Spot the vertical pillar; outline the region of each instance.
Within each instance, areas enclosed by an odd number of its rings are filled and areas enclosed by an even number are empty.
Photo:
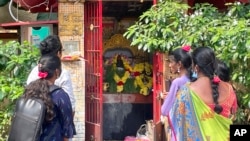
[[[58,9],[58,33],[60,37],[64,49],[63,56],[71,56],[78,55],[84,58],[84,4],[82,0],[78,1],[71,0],[59,0]],[[76,101],[74,121],[77,133],[78,134],[74,136],[73,141],[77,141],[80,140],[85,141],[85,81],[84,83],[85,77],[85,63],[83,59],[72,61],[63,61],[63,67],[69,71],[70,71],[72,81],[73,85],[73,89]]]

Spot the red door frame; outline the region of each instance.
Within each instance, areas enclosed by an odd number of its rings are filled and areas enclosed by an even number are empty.
[[[85,110],[85,116],[86,114],[85,123],[85,140],[92,141],[103,141],[103,133],[102,129],[103,125],[103,110],[102,105],[103,101],[102,96],[102,80],[103,76],[102,63],[102,6],[102,0],[92,0],[90,1],[86,1],[84,5],[84,21],[85,26],[84,31],[84,53],[86,61],[85,68]],[[160,120],[160,111],[161,103],[158,98],[160,93],[162,89],[162,69],[163,71],[162,61],[163,55],[159,53],[155,53],[153,59],[153,117],[154,125],[159,124]],[[153,4],[156,4],[157,0],[153,0]],[[158,136],[155,128],[155,136]],[[155,140],[158,140],[158,137],[155,137]]]
[[[85,140],[90,141],[103,141],[103,134],[102,129],[103,121],[102,117],[103,113],[102,104],[102,81],[103,77],[102,62],[102,0],[92,0],[90,1],[86,1],[84,5],[84,55],[86,60],[85,69],[85,126]]]
[[[156,123],[160,121],[160,115],[161,115],[160,111],[161,105],[161,101],[159,99],[159,95],[162,90],[163,86],[162,85],[162,79],[163,63],[162,61],[163,55],[159,53],[154,53],[153,58],[153,119],[154,123]],[[158,3],[156,1],[158,0],[154,0],[153,3],[154,4]]]
[[[162,141],[164,137],[163,136],[163,128],[161,121],[160,122],[161,110],[162,101],[160,98],[160,94],[163,90],[163,69],[164,54],[163,53],[155,52],[153,55],[153,100],[153,114],[154,132],[154,141]],[[154,0],[152,4],[156,4],[158,0]]]

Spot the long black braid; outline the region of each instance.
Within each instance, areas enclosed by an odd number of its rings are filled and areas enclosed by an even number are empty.
[[[218,100],[219,96],[218,87],[218,83],[214,83],[213,80],[216,72],[217,64],[215,57],[214,51],[211,48],[207,47],[200,47],[196,49],[195,49],[193,53],[192,54],[193,61],[194,65],[197,65],[202,73],[206,76],[209,77],[211,83],[212,91],[213,100],[215,104],[215,106],[214,111],[219,114],[220,113],[222,112],[223,108],[221,105],[220,106]]]

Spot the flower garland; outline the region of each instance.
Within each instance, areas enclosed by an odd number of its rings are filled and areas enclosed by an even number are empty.
[[[129,64],[129,62],[126,56],[120,56],[122,61],[123,61],[123,63],[125,71],[124,75],[120,77],[117,73],[114,73],[113,79],[114,79],[117,85],[116,88],[117,86],[117,92],[119,92],[119,93],[123,91],[124,87],[124,85],[129,77],[130,77],[130,73],[132,69],[132,68]],[[107,60],[105,63],[105,65],[109,65],[112,64],[113,66],[113,70],[116,70],[117,67],[116,66],[118,54],[117,54],[112,58],[110,59],[112,60]]]
[[[113,77],[117,85],[117,92],[119,92],[119,93],[123,91],[124,85],[127,80],[128,79],[130,75],[129,71],[125,71],[124,75],[122,77],[118,77],[120,76],[116,73],[114,75],[114,77]]]
[[[134,75],[135,79],[134,86],[135,84],[135,87],[139,86],[140,88],[140,89],[139,93],[146,96],[147,95],[149,95],[149,89],[153,88],[152,87],[152,77],[148,76],[151,75],[152,71],[152,65],[148,64],[150,63],[144,62],[146,63],[142,63],[136,64],[133,70],[133,73],[138,75]],[[146,75],[141,72],[145,71]]]
[[[152,65],[148,63],[149,62],[135,64],[135,66],[134,67],[130,66],[130,63],[127,57],[125,56],[120,56],[122,61],[123,61],[124,69],[125,72],[124,73],[122,76],[117,74],[117,72],[114,73],[113,78],[115,80],[116,86],[116,91],[120,93],[123,92],[124,88],[124,85],[129,78],[134,78],[134,86],[135,88],[139,88],[139,93],[146,96],[147,95],[149,95],[149,91],[152,87],[153,83],[152,82],[152,77],[150,76],[152,73]],[[106,64],[104,65],[112,65],[112,70],[116,71],[117,70],[117,66],[116,66],[118,54],[115,55],[104,63]]]

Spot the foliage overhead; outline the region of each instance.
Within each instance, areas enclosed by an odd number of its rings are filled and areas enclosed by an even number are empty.
[[[141,15],[136,23],[128,28],[124,35],[127,39],[131,39],[131,45],[136,46],[140,49],[150,52],[168,52],[174,48],[186,45],[190,45],[194,48],[201,46],[208,46],[214,49],[218,58],[224,60],[229,66],[231,70],[232,78],[233,83],[236,89],[240,108],[237,117],[237,122],[246,123],[250,124],[250,109],[249,111],[250,103],[250,70],[249,72],[250,61],[250,5],[245,5],[238,2],[234,3],[228,4],[228,9],[222,12],[208,3],[198,4],[191,8],[194,13],[186,13],[190,7],[186,4],[176,2],[172,0],[166,0],[155,5]]]

